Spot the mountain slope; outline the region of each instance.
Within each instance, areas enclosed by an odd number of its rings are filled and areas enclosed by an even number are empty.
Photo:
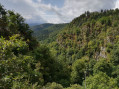
[[[99,60],[100,58],[104,58],[109,59],[110,57],[111,50],[113,49],[114,45],[118,43],[119,33],[119,25],[118,27],[119,21],[119,10],[118,9],[114,10],[107,10],[99,12],[91,12],[93,13],[87,12],[83,14],[79,17],[75,19],[70,23],[69,24],[66,28],[64,28],[60,34],[58,34],[56,41],[52,42],[50,45],[51,48],[55,48],[52,50],[57,50],[56,55],[58,55],[59,59],[60,59],[67,62],[68,64],[72,64],[75,60],[79,59],[85,56],[87,56],[91,59]]]
[[[61,32],[62,28],[63,28],[68,24],[41,24],[43,25],[39,25],[32,27],[32,28],[34,32],[33,36],[34,35],[39,41],[41,41],[48,40],[46,41],[50,40],[54,40],[56,38],[57,32],[58,34],[60,30]]]

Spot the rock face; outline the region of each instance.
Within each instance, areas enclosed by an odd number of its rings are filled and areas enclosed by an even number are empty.
[[[105,58],[107,58],[106,53],[106,48],[105,47],[101,47],[100,52],[100,57]]]

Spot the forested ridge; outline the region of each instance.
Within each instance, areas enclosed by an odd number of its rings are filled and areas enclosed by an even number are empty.
[[[66,24],[54,25],[48,27],[44,30],[42,34],[39,31],[39,35],[46,35],[44,37],[40,36],[40,42],[34,37],[33,32],[20,14],[16,13],[13,11],[7,10],[0,4],[0,89],[119,89],[119,24],[119,9],[111,10],[102,10],[99,12],[90,12],[88,11],[76,18],[70,23]]]
[[[31,29],[34,31],[33,36],[36,37],[37,40],[42,42],[42,40],[44,44],[44,42],[48,43],[52,41],[55,41],[56,39],[57,34],[67,25],[66,23],[62,24],[54,24],[47,23],[43,24],[34,26],[31,26]]]

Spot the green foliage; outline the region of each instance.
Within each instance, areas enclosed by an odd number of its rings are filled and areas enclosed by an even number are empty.
[[[36,61],[40,62],[42,67],[42,69],[40,70],[43,74],[43,77],[45,81],[45,83],[50,82],[51,82],[54,76],[54,74],[56,70],[56,62],[51,55],[49,50],[46,46],[43,46],[39,47],[33,51],[33,55]]]
[[[112,52],[112,56],[111,60],[114,65],[118,65],[119,63],[119,46],[117,45],[116,45],[113,50]]]
[[[29,27],[27,23],[26,25],[24,18],[20,15],[17,13],[12,12],[14,11],[8,11],[3,8],[4,7],[0,5],[0,9],[1,7],[0,11],[1,15],[0,13],[0,38],[2,36],[6,39],[10,38],[8,37],[13,35],[16,34],[20,34],[20,36],[24,38],[25,42],[26,40],[28,44],[30,49],[33,49],[34,46],[34,49],[36,45],[37,47],[38,43],[34,37],[32,37],[32,31]]]
[[[83,82],[83,85],[85,89],[85,85],[86,83],[86,87],[89,89],[118,89],[117,86],[117,81],[115,79],[111,78],[104,73],[100,72],[94,75],[95,76],[90,76],[85,79],[87,80]]]
[[[117,66],[113,66],[112,77],[116,79],[118,84],[117,86],[119,87],[119,65]]]
[[[80,85],[76,84],[72,85],[70,87],[66,88],[63,89],[82,89],[82,87]]]
[[[39,84],[38,86],[36,82],[36,84],[29,84],[29,82],[27,81],[23,82],[25,81],[21,82],[15,81],[14,80],[13,85],[11,89],[41,89],[41,86]]]
[[[71,82],[75,84],[75,83],[80,84],[82,84],[82,80],[83,81],[85,77],[85,73],[87,70],[87,64],[88,60],[86,59],[78,59],[80,60],[76,60],[73,64],[72,67],[71,78]]]
[[[44,87],[42,88],[45,89],[63,89],[62,85],[58,84],[54,82],[53,83],[49,83]]]
[[[113,65],[113,67],[112,76],[116,79],[118,83],[118,88],[119,86],[119,64],[118,66],[119,60],[119,48],[118,50],[119,46],[118,44],[115,44],[114,48],[111,53],[112,53],[111,57],[111,61]]]
[[[111,21],[109,17],[103,17],[100,19],[98,20],[100,21],[102,25],[106,25],[111,26]]]
[[[93,75],[93,71],[94,67],[97,62],[95,59],[91,59],[88,64],[89,68],[88,70],[90,75]]]
[[[111,76],[112,70],[112,64],[105,59],[100,59],[95,65],[93,68],[94,74],[97,74],[99,72],[103,72],[107,74],[109,76]]]
[[[34,85],[37,81],[38,83],[39,84],[43,84],[43,80],[42,75],[41,73],[36,71],[37,70],[37,66],[36,68],[35,66],[37,63],[34,62],[36,61],[34,61],[32,56],[24,55],[22,55],[22,51],[21,50],[29,49],[28,48],[28,46],[25,41],[21,41],[23,40],[19,38],[19,35],[14,35],[16,36],[13,36],[9,38],[11,40],[6,40],[3,38],[0,39],[0,46],[1,44],[0,51],[0,59],[1,57],[0,64],[0,75],[1,73],[0,82],[0,86],[2,89],[4,88],[11,89],[9,88],[16,85],[12,84],[15,82],[24,82],[22,81],[27,82],[25,81],[29,82],[27,83],[32,82]],[[17,50],[17,54],[16,56],[16,51],[13,50],[15,49]],[[35,67],[35,68],[31,67],[33,66]]]

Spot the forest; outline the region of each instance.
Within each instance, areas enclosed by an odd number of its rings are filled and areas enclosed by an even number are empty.
[[[40,26],[31,27],[26,23],[24,18],[20,14],[13,11],[7,10],[0,3],[0,89],[119,89],[119,24],[119,9],[103,10],[96,12],[91,12],[87,11],[83,14],[73,20],[69,23],[63,24],[48,24]]]

